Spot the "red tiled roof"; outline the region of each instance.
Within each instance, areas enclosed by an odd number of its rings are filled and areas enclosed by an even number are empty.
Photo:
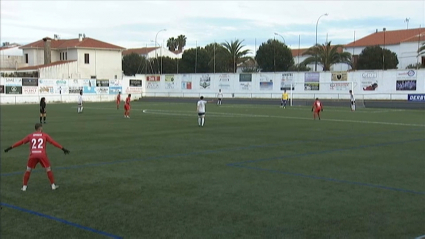
[[[0,51],[4,50],[11,49],[18,47],[19,46],[6,46],[4,47],[0,47]]]
[[[139,55],[145,55],[149,53],[150,52],[154,51],[155,49],[159,49],[159,47],[145,47],[143,48],[133,48],[124,50],[122,53],[123,57],[124,55],[128,55],[134,53],[135,53]]]
[[[384,35],[385,37],[385,45],[396,45],[402,42],[407,42],[418,41],[418,35],[425,35],[425,28],[417,28],[415,29],[396,30],[390,31],[382,31],[376,32],[372,34],[345,45],[345,47],[361,47],[379,45],[384,45]]]
[[[68,60],[66,61],[57,61],[49,64],[41,65],[32,66],[20,68],[18,68],[18,72],[20,70],[37,70],[41,68],[53,66],[57,65],[64,64],[72,62],[74,62],[77,60]]]
[[[80,42],[78,38],[74,39],[57,39],[57,40],[46,37],[51,40],[51,48],[54,49],[77,48],[84,48],[107,49],[111,49],[124,50],[125,48],[108,43],[104,42],[91,38],[83,38]],[[44,48],[44,43],[43,39],[20,47],[20,49],[33,48]]]
[[[305,48],[301,49],[291,49],[292,53],[293,58],[294,57],[298,56],[302,56],[303,53],[308,50],[308,48]]]

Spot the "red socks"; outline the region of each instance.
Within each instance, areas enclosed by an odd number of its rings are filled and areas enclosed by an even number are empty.
[[[31,172],[30,171],[26,171],[23,178],[23,185],[26,186],[27,186],[30,176]]]
[[[47,175],[49,179],[51,184],[55,183],[54,182],[54,177],[52,171],[48,171],[47,174]]]

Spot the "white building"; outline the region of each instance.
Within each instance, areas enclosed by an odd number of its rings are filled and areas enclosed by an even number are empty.
[[[153,58],[155,58],[155,53],[157,57],[161,57],[161,56],[165,57],[169,57],[175,59],[179,59],[183,56],[182,55],[183,52],[175,51],[171,51],[167,48],[161,47],[146,47],[142,48],[134,48],[126,49],[122,54],[123,56],[135,53],[139,55],[148,59]]]
[[[345,45],[344,51],[349,52],[353,55],[353,63],[356,64],[360,53],[368,46],[374,46],[378,45],[385,49],[387,49],[397,54],[399,63],[397,67],[400,69],[405,69],[408,65],[420,63],[425,66],[425,55],[418,56],[417,50],[425,40],[425,29],[421,28],[417,28],[415,29],[394,30],[390,31],[386,30],[380,31],[376,30],[374,33]]]
[[[13,43],[11,45],[9,42],[5,42],[1,48],[0,46],[0,69],[2,72],[9,71],[16,71],[19,67],[23,67],[25,65],[24,62],[23,51],[18,47],[21,45]]]
[[[86,38],[85,35],[80,34],[78,39],[60,39],[55,35],[54,39],[46,37],[41,40],[20,47],[23,51],[25,67],[18,68],[17,72],[27,72],[34,71],[38,72],[39,78],[50,79],[107,79],[122,79],[122,52],[125,48],[91,38]]]

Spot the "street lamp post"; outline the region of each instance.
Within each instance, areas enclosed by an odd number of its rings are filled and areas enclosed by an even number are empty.
[[[155,40],[155,57],[157,60],[157,55],[156,51],[157,47],[156,49],[157,43],[157,37],[160,32],[165,31],[166,31],[166,29],[162,29],[156,33]],[[158,63],[158,71],[159,69],[159,61]]]
[[[384,47],[382,52],[383,52],[382,58],[383,60],[383,70],[385,70],[385,43],[386,45],[385,40],[385,36],[386,28],[383,28],[384,43]]]
[[[283,36],[277,33],[273,33],[276,35],[280,36],[282,39],[284,44],[286,44],[285,40]]]
[[[317,35],[318,35],[317,33],[318,25],[320,18],[324,16],[328,16],[328,13],[326,13],[322,15],[317,19],[316,26],[316,42],[315,46],[317,46]],[[317,71],[317,54],[315,54],[315,71]]]

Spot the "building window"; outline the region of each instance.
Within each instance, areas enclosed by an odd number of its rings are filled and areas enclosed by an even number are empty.
[[[89,64],[89,55],[90,54],[86,53],[84,55],[84,60],[85,64]]]
[[[28,54],[29,53],[25,54],[25,63],[28,64],[29,62],[29,58]]]
[[[63,59],[63,53],[61,51],[60,56],[60,61],[64,60]]]
[[[91,79],[96,79],[96,76],[91,76]]]
[[[114,78],[117,79],[117,75],[116,74]]]
[[[65,54],[65,60],[67,60],[67,52],[63,53]]]
[[[425,66],[425,57],[422,56],[421,59],[422,66]]]

